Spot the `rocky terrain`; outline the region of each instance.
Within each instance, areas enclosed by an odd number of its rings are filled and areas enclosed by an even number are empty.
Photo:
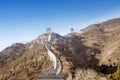
[[[107,79],[107,75],[115,72],[117,68],[120,64],[120,18],[115,18],[117,19],[112,19],[101,23],[95,24],[93,24],[78,32],[73,32],[68,34],[64,36],[60,36],[60,35],[56,33],[58,35],[54,42],[53,42],[51,47],[55,54],[58,55],[62,63],[63,68],[62,70],[62,74],[64,74],[66,80],[100,80]],[[47,41],[48,35],[49,34],[45,33],[41,35],[36,39],[31,42],[25,44],[17,43],[16,43],[11,46],[0,52],[0,80],[37,80],[38,77],[40,73],[44,74],[46,70],[52,63],[49,59],[45,46]]]

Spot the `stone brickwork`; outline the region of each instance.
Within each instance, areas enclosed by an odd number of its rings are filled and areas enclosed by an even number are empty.
[[[40,74],[38,80],[65,80],[64,77],[65,76],[61,74],[57,75],[46,75]]]

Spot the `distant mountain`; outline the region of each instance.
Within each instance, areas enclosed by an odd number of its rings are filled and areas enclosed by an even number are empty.
[[[60,59],[62,63],[63,67],[62,72],[65,76],[66,80],[98,80],[102,78],[106,78],[107,74],[111,74],[111,73],[115,72],[117,66],[120,65],[120,18],[115,18],[117,19],[112,19],[101,23],[95,24],[93,24],[80,31],[70,33],[65,36],[60,36],[59,34],[55,33],[57,37],[52,44],[51,47],[54,52]],[[49,68],[52,64],[47,54],[47,52],[45,46],[47,42],[48,36],[47,32],[41,35],[36,39],[26,44],[16,43],[2,51],[0,54],[0,80],[37,80],[39,74],[45,72],[47,68]]]

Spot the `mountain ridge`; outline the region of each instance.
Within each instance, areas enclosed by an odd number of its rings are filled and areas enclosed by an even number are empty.
[[[120,23],[120,18],[115,18],[117,19],[113,19],[100,23],[91,25],[82,30],[75,32],[70,33],[65,36],[60,36],[60,35],[56,33],[57,36],[51,46],[51,47],[54,52],[60,59],[62,63],[63,67],[62,72],[67,80],[77,80],[81,79],[88,80],[97,80],[102,77],[106,77],[107,75],[115,72],[118,65],[120,65],[120,57],[119,53],[120,49]],[[44,73],[45,71],[52,63],[49,59],[45,46],[47,41],[48,35],[49,34],[45,33],[41,35],[36,39],[35,39],[31,42],[25,44],[17,43],[7,48],[0,53],[5,54],[5,52],[10,55],[6,57],[6,55],[0,55],[0,56],[4,58],[0,58],[0,79],[3,80],[7,79],[8,80],[19,80],[23,79],[28,80],[37,80],[38,74],[40,73]],[[21,51],[21,55],[12,55],[17,53],[19,54]],[[16,57],[15,58],[15,59],[12,58]],[[5,70],[8,69],[8,71]],[[15,47],[15,52],[14,50]]]

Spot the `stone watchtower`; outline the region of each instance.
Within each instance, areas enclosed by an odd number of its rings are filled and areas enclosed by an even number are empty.
[[[51,32],[51,28],[49,27],[47,28],[46,29],[46,33],[50,34]]]
[[[74,32],[74,28],[71,28],[70,31],[72,34]]]

